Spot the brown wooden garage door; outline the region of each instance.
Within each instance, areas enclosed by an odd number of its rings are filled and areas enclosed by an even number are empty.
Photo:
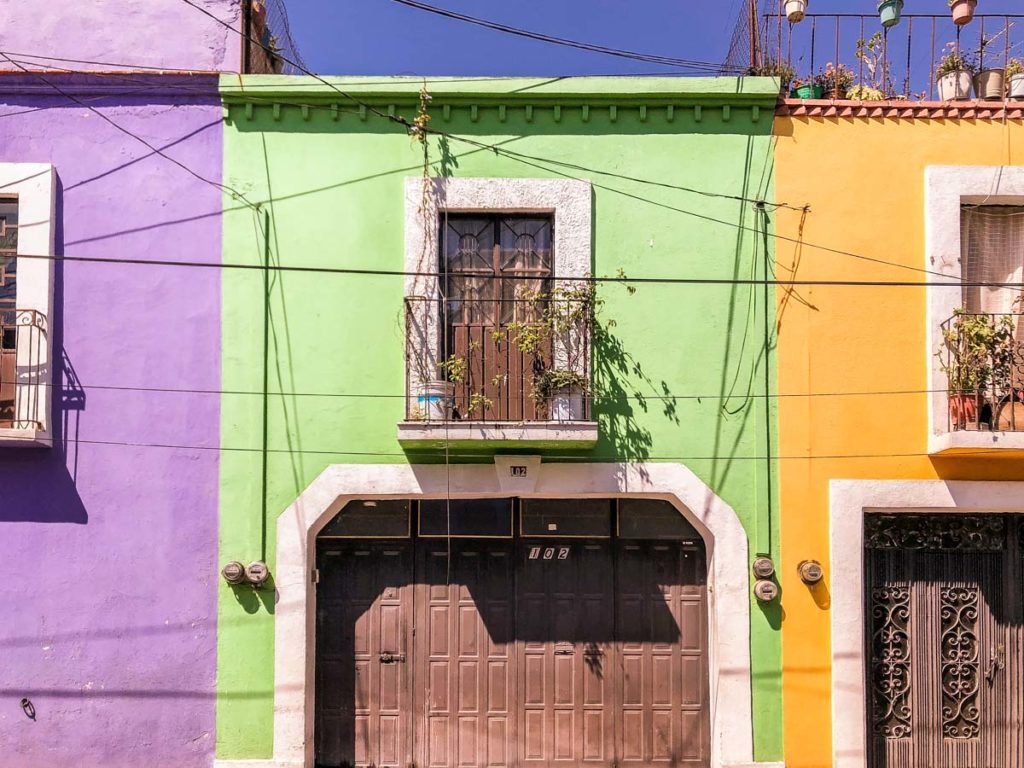
[[[709,758],[705,560],[702,540],[674,509],[646,503],[633,508],[606,499],[577,503],[496,500],[445,506],[443,531],[459,535],[437,537],[438,521],[409,501],[353,510],[355,525],[329,525],[318,541],[316,757],[317,766],[433,767],[596,766],[652,763],[707,766]],[[353,538],[382,528],[396,538]]]

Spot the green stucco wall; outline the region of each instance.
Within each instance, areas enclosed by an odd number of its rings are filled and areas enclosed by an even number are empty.
[[[622,285],[606,284],[600,289],[613,343],[594,351],[601,441],[595,450],[544,456],[548,460],[683,462],[735,509],[751,538],[750,552],[777,552],[774,476],[774,424],[772,355],[774,304],[762,285],[728,283],[765,277],[765,218],[751,203],[682,191],[681,187],[772,200],[772,115],[776,91],[772,82],[722,79],[430,82],[432,128],[540,158],[530,165],[448,138],[430,140],[431,176],[584,178],[593,182],[593,274],[600,276],[703,279],[722,283],[640,284],[631,296]],[[227,269],[223,281],[223,367],[220,560],[264,558],[274,567],[276,518],[323,469],[333,463],[389,463],[410,461],[395,437],[404,412],[403,277]],[[422,148],[399,126],[369,112],[361,118],[354,103],[310,80],[226,77],[225,183],[261,205],[258,211],[225,196],[225,264],[403,270],[404,178],[423,174]],[[221,758],[270,757],[273,739],[273,602],[264,595],[221,586],[219,620],[217,754]],[[755,759],[781,760],[780,616],[751,602]],[[385,111],[413,117],[419,81],[377,81],[334,81]],[[551,159],[617,175],[550,166]],[[254,93],[281,106],[245,104]],[[414,461],[441,461],[428,453]]]

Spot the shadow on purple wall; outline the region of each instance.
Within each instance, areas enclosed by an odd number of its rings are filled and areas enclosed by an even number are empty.
[[[76,488],[75,480],[78,450],[77,439],[79,416],[86,406],[86,397],[73,366],[63,347],[64,263],[59,259],[55,262],[53,316],[50,320],[55,362],[53,374],[54,387],[51,408],[53,447],[49,449],[15,449],[4,455],[4,467],[17,474],[18,482],[6,484],[3,503],[0,507],[0,522],[22,522],[87,524],[88,514]],[[55,254],[63,256],[63,186],[58,175],[55,220]]]

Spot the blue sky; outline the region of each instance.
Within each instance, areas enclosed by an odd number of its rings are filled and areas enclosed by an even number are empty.
[[[322,74],[489,75],[556,75],[672,73],[678,70],[521,39],[429,14],[386,0],[286,0],[294,37],[309,68]],[[726,55],[738,9],[746,0],[423,0],[440,7],[539,32],[610,46],[681,58],[720,63]],[[876,0],[811,0],[810,11],[818,13],[874,13]],[[1024,12],[1023,0],[980,0],[978,13]],[[948,14],[947,0],[906,0],[905,12]],[[1024,40],[1024,18],[1013,36]],[[953,26],[949,23],[947,37],[953,38]]]

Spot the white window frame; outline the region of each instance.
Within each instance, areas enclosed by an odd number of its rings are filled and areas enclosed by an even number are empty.
[[[19,320],[30,317],[27,311],[36,311],[42,317],[41,326],[45,341],[36,351],[31,368],[23,363],[28,361],[28,350],[18,349],[18,379],[15,405],[16,417],[22,417],[15,427],[0,429],[0,447],[47,446],[51,444],[52,343],[55,216],[55,169],[49,163],[0,163],[0,196],[17,198],[18,208],[17,284],[15,305]],[[36,411],[39,415],[39,425],[31,425],[25,417],[32,416]],[[24,405],[30,401],[37,404],[32,407],[33,414],[26,413]]]
[[[1024,166],[928,166],[925,172],[925,241],[927,280],[933,284],[928,287],[926,349],[929,374],[929,421],[928,450],[933,454],[956,450],[1024,449],[1024,432],[952,431],[948,429],[947,379],[935,354],[943,345],[941,326],[962,305],[961,208],[962,204],[1024,205]]]
[[[405,297],[425,299],[425,307],[441,299],[441,289],[438,277],[439,251],[438,233],[444,213],[517,214],[541,214],[551,216],[553,221],[553,270],[556,283],[588,277],[591,271],[592,244],[592,187],[588,181],[569,179],[406,177],[405,182]],[[445,440],[482,440],[512,444],[529,442],[594,444],[598,436],[594,422],[537,422],[513,424],[501,422],[480,426],[480,422],[451,422],[447,423],[405,422],[399,426],[399,440],[411,443],[429,441],[443,435]],[[442,332],[436,313],[427,311],[414,328],[407,328],[407,345],[426,350],[427,367],[441,360]],[[411,397],[424,382],[416,366],[409,366],[406,384],[407,396]],[[589,368],[589,361],[581,361],[582,373]]]

